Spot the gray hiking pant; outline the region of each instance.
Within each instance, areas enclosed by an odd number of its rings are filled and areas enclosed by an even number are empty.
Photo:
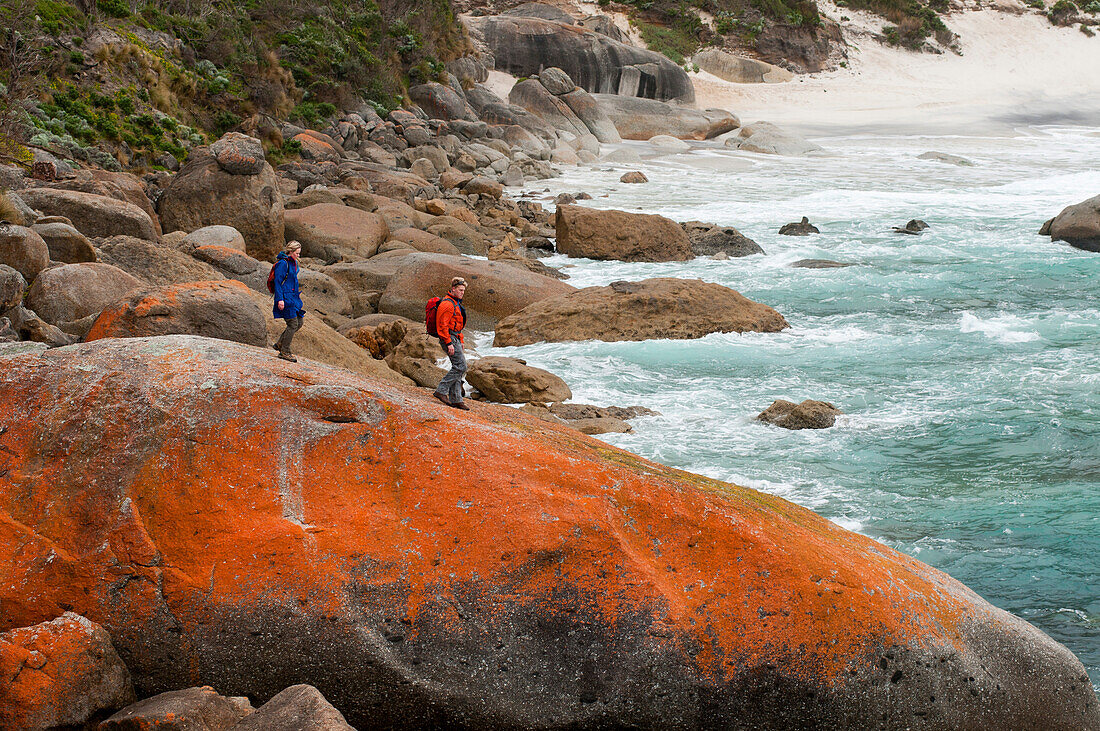
[[[435,392],[446,397],[453,404],[462,403],[464,396],[463,380],[467,371],[467,367],[461,343],[457,335],[452,334],[451,343],[454,347],[454,354],[448,356],[451,363],[451,368],[438,385]]]
[[[302,327],[303,321],[303,317],[299,317],[286,319],[286,328],[279,338],[276,343],[277,349],[282,353],[287,354],[291,354],[291,343],[294,336],[298,330]]]

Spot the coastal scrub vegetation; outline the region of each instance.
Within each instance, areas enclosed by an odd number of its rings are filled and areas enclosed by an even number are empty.
[[[444,62],[467,52],[470,44],[449,0],[245,0],[237,4],[210,0],[30,0],[0,7],[0,79],[7,91],[0,103],[0,156],[14,157],[16,144],[27,143],[68,153],[110,167],[143,161],[150,167],[166,153],[181,162],[190,148],[228,130],[267,118],[288,119],[310,126],[321,125],[340,110],[366,104],[383,115],[401,104],[409,84],[442,74]],[[287,156],[295,153],[274,136],[269,141]]]

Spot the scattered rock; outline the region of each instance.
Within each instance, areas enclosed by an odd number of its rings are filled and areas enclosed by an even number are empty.
[[[1054,241],[1064,241],[1077,248],[1088,251],[1100,252],[1100,196],[1096,196],[1081,203],[1069,206],[1059,213],[1052,221],[1049,228],[1049,234]]]
[[[813,234],[819,234],[820,232],[818,228],[809,222],[808,218],[804,216],[800,222],[784,224],[780,229],[778,233],[782,235],[795,236],[805,236]]]
[[[196,148],[158,201],[158,208],[165,230],[192,232],[205,226],[218,225],[232,226],[245,238],[247,253],[255,258],[272,261],[285,244],[283,220],[283,199],[278,180],[272,168],[266,162],[258,175],[237,175],[224,172],[208,149]]]
[[[758,415],[757,419],[773,425],[792,430],[805,429],[820,429],[832,427],[835,423],[836,416],[844,413],[830,403],[821,401],[807,399],[798,404],[783,400],[776,400],[766,409]]]
[[[552,414],[566,421],[573,421],[581,419],[587,419],[610,418],[624,421],[641,416],[660,416],[659,412],[641,406],[625,407],[600,407],[592,405],[569,403],[552,403],[549,408]]]
[[[234,731],[301,731],[305,729],[312,731],[356,731],[346,721],[343,715],[327,701],[320,691],[309,685],[294,685],[280,692],[257,710],[233,727]]]
[[[613,341],[663,339],[694,339],[713,332],[778,332],[789,326],[781,314],[770,307],[747,299],[734,290],[716,284],[693,280],[660,278],[634,282],[617,282],[605,287],[591,287],[537,302],[497,323],[494,346],[515,346],[535,343],[592,340]]]
[[[39,234],[29,228],[18,225],[0,223],[0,263],[15,269],[28,281],[32,281],[49,264],[50,256],[48,246]]]
[[[207,226],[196,230],[185,236],[183,240],[184,250],[191,250],[205,246],[218,246],[223,247],[244,253],[246,249],[246,242],[240,232],[230,226],[214,225],[216,226]]]
[[[893,227],[893,231],[897,233],[913,235],[919,235],[925,230],[929,228],[928,224],[921,220],[917,219],[912,219],[903,227]]]
[[[20,305],[11,309],[6,313],[10,320],[12,329],[19,333],[20,338],[34,342],[43,343],[50,348],[66,346],[76,342],[78,338],[67,333],[56,326],[46,322],[33,311],[27,309]]]
[[[430,253],[435,253],[455,255],[462,253],[448,240],[425,231],[409,227],[390,232],[390,240],[396,240],[409,244],[414,250]]]
[[[1038,234],[1044,236],[1049,236],[1051,227],[1054,221],[1054,218],[1046,220],[1039,229]]]
[[[117,303],[103,310],[85,337],[86,342],[104,338],[140,337],[176,334],[190,334],[233,341],[263,347],[267,345],[267,333],[263,313],[253,300],[249,289],[240,282],[223,280],[219,281],[196,282],[136,290]]]
[[[930,151],[918,155],[918,159],[927,160],[932,160],[962,166],[972,166],[975,164],[966,158],[955,155],[940,152]]]
[[[607,433],[629,433],[633,431],[632,427],[624,421],[609,417],[599,417],[595,418],[583,418],[569,421],[568,425],[586,435],[595,435]]]
[[[559,205],[556,210],[557,251],[572,257],[583,257],[602,260],[641,261],[682,261],[693,257],[689,237],[676,222],[655,214],[641,214],[612,210],[601,210],[572,205]]]
[[[463,95],[446,85],[434,82],[430,82],[409,87],[408,94],[410,99],[417,103],[432,119],[477,121],[477,117]]]
[[[70,224],[59,222],[50,222],[46,223],[38,222],[31,227],[45,242],[48,248],[50,260],[62,263],[71,263],[92,262],[96,261],[96,254],[91,242],[75,228]]]
[[[349,253],[365,257],[373,256],[389,235],[389,227],[386,220],[379,214],[366,212],[349,206],[323,203],[285,212],[284,223],[287,240],[295,239],[302,243],[304,256],[319,258],[328,261],[334,261]]]
[[[689,144],[678,138],[667,134],[662,134],[651,137],[648,141],[652,146],[665,153],[673,153],[686,152],[691,149]]]
[[[473,178],[462,186],[462,192],[468,195],[473,194],[481,195],[499,200],[503,194],[503,186],[499,183],[484,177],[479,176]]]
[[[463,276],[469,285],[463,301],[469,319],[466,327],[475,330],[492,330],[499,319],[515,313],[540,300],[574,291],[573,287],[563,282],[503,263],[436,254],[418,253],[405,257],[386,287],[379,304],[380,312],[399,315],[415,320],[423,319],[424,305],[431,297],[445,295],[452,277]]]
[[[86,236],[103,237],[118,235],[128,235],[147,240],[156,240],[158,231],[148,213],[135,204],[109,197],[80,192],[45,188],[35,188],[22,191],[19,196],[29,205],[48,215],[63,216],[73,222],[76,228]]]
[[[690,61],[704,70],[727,81],[735,83],[781,83],[790,81],[795,77],[790,71],[759,60],[734,55],[718,49],[706,49],[693,55]]]
[[[223,275],[212,267],[174,248],[128,236],[114,236],[101,243],[99,260],[123,270],[150,284],[161,285],[222,279]]]
[[[236,132],[228,132],[208,148],[220,167],[225,172],[236,175],[256,175],[261,173],[266,162],[262,145],[258,139]]]
[[[621,138],[632,140],[649,140],[656,135],[668,135],[681,139],[701,140],[710,139],[738,128],[740,123],[736,116],[724,110],[717,109],[697,110],[648,99],[599,93],[592,95],[613,123]]]
[[[819,269],[848,267],[854,265],[851,263],[841,262],[824,259],[802,259],[792,263],[790,266],[798,268]]]
[[[556,402],[572,399],[572,393],[565,381],[550,372],[527,365],[526,361],[515,358],[501,357],[487,357],[471,362],[466,378],[468,382],[490,401],[500,403]]]
[[[621,183],[635,184],[648,183],[649,181],[645,174],[639,171],[634,171],[623,174],[620,178]]]
[[[166,692],[145,699],[131,705],[116,713],[99,725],[97,731],[151,731],[155,730],[176,731],[227,731],[232,728],[240,728],[239,723],[253,715],[255,711],[246,697],[222,697],[212,687],[204,686]]]
[[[61,265],[46,270],[36,278],[27,294],[27,305],[48,322],[54,324],[75,321],[98,313],[132,291],[141,287],[143,283],[132,275],[114,266],[103,263],[79,263]]]
[[[96,714],[121,707],[134,701],[134,693],[129,672],[117,653],[106,630],[82,616],[72,612],[65,612],[62,616],[48,622],[0,633],[0,727],[6,729],[40,729],[83,724]],[[3,355],[11,358],[15,351]]]
[[[787,156],[800,156],[814,152],[823,151],[821,147],[790,131],[781,129],[772,123],[764,122],[757,122],[740,128],[737,136],[726,140],[726,146],[749,152]]]
[[[22,302],[27,285],[26,281],[20,272],[11,267],[0,263],[0,313]]]
[[[712,223],[706,223],[695,221],[689,221],[681,224],[689,239],[692,251],[695,256],[715,256],[721,254],[728,256],[738,257],[764,253],[763,249],[755,242],[742,234],[736,229],[732,227],[722,227]]]

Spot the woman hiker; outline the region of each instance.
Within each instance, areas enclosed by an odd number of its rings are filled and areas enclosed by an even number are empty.
[[[467,285],[462,277],[454,277],[447,295],[438,303],[436,314],[436,330],[442,347],[449,357],[452,367],[440,382],[433,395],[437,399],[452,407],[463,410],[470,410],[464,402],[463,378],[467,371],[463,350],[463,340],[462,331],[467,317],[462,302]]]
[[[293,362],[298,362],[291,350],[291,343],[295,334],[302,326],[305,313],[299,290],[298,277],[299,266],[298,261],[302,247],[300,242],[291,240],[279,254],[272,273],[274,297],[273,316],[277,319],[281,318],[286,320],[286,328],[276,343],[271,346],[279,352],[279,358]]]

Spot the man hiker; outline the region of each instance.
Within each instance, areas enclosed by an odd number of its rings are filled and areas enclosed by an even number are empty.
[[[300,242],[291,240],[279,255],[271,273],[271,281],[274,298],[273,316],[277,319],[281,318],[286,320],[286,328],[277,341],[272,347],[279,352],[279,358],[293,362],[298,362],[291,350],[291,343],[295,334],[302,326],[305,313],[299,290],[298,277],[299,266],[298,262],[302,247]]]
[[[462,332],[466,319],[466,315],[462,302],[467,285],[462,277],[454,277],[447,295],[440,300],[436,312],[436,330],[440,343],[450,360],[451,369],[440,382],[433,395],[443,403],[458,409],[470,410],[464,402],[463,380],[467,370],[463,350],[463,339]]]

